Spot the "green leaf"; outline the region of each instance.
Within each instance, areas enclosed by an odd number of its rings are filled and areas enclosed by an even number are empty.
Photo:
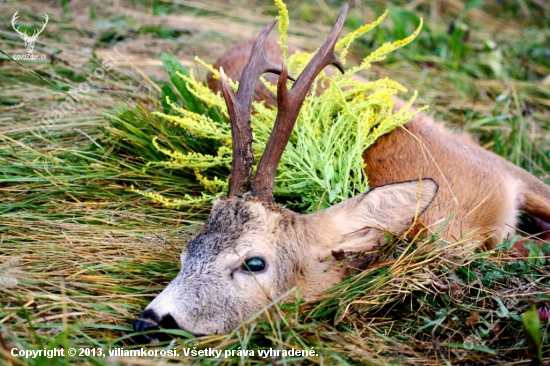
[[[484,283],[488,283],[489,285],[493,282],[497,280],[502,279],[504,278],[503,274],[500,271],[496,270],[488,270],[483,277],[482,282]]]
[[[423,330],[422,329],[430,328],[434,326],[438,326],[445,320],[448,315],[448,313],[444,310],[442,315],[440,316],[436,319],[432,321],[429,321],[419,329]]]
[[[498,316],[502,318],[502,317],[506,318],[510,318],[511,316],[511,314],[508,309],[500,298],[496,296],[492,296],[493,299],[497,302],[499,306],[499,310],[497,312]]]
[[[166,54],[162,54],[159,59],[162,61],[171,81],[174,85],[181,96],[185,105],[187,109],[195,113],[204,114],[204,108],[202,105],[201,101],[197,99],[194,95],[189,92],[187,88],[187,83],[178,76],[177,71],[184,75],[189,76],[190,74],[187,69],[184,68],[179,61],[170,55]]]
[[[213,121],[218,122],[225,122],[225,119],[216,107],[210,107],[209,111],[208,109],[208,114]]]
[[[337,195],[341,193],[342,189],[342,183],[340,182],[339,181],[331,191],[329,195],[329,202],[333,202]]]
[[[170,105],[166,102],[166,97],[168,97],[170,101],[174,102],[177,101],[177,97],[170,85],[166,84],[162,86],[161,93],[161,105],[162,103],[164,113],[169,114],[171,110],[171,109]]]
[[[325,176],[324,179],[327,185],[330,186],[330,183],[333,181],[335,173],[334,169],[335,168],[331,165],[326,164],[324,168],[324,172]]]
[[[540,365],[542,359],[541,336],[540,330],[541,326],[539,315],[535,306],[533,306],[522,315],[522,321],[526,334],[528,345],[529,352],[533,360],[538,360]]]
[[[290,185],[290,187],[294,189],[301,188],[305,187],[308,183],[308,181],[304,180],[304,181]]]
[[[89,8],[90,14],[90,18],[93,22],[94,21],[97,19],[94,5],[92,5],[94,4],[90,5],[90,10]]]
[[[545,259],[543,252],[541,251],[541,247],[536,243],[531,242],[527,242],[523,245],[530,250],[529,252],[528,259],[529,263],[530,263],[541,266],[544,265]]]

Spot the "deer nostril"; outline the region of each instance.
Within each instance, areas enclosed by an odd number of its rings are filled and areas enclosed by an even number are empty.
[[[162,328],[165,329],[180,329],[179,325],[177,323],[173,317],[169,314],[167,314],[163,316],[158,325]]]
[[[146,309],[134,323],[134,331],[141,332],[164,329],[180,329],[174,318],[169,314],[164,315],[161,319],[152,309]],[[151,342],[152,341],[166,341],[173,338],[169,335],[160,331],[149,334],[145,334],[140,337],[142,337],[141,341]]]
[[[139,317],[134,323],[134,331],[139,332],[143,332],[156,329],[159,329],[158,324],[159,326],[159,317],[155,312],[150,309],[146,309]],[[151,341],[154,335],[145,334],[145,335],[141,336],[147,341]]]

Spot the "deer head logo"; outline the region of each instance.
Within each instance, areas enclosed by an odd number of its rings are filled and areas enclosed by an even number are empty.
[[[35,42],[38,36],[45,28],[47,24],[49,19],[46,13],[44,15],[45,22],[43,23],[42,27],[38,32],[34,29],[32,36],[28,36],[26,32],[19,31],[19,27],[16,27],[16,23],[18,16],[18,11],[16,11],[12,18],[11,23],[14,29],[22,38],[24,40],[27,53],[32,53],[34,48]]]

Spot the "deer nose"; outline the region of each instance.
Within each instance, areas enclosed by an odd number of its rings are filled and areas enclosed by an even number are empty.
[[[156,312],[151,309],[146,309],[134,323],[134,331],[139,332],[143,332],[156,330],[160,330],[153,333],[140,335],[145,342],[160,341],[167,341],[173,338],[173,337],[166,333],[159,331],[162,329],[180,329],[177,323],[170,314],[166,314],[161,317]]]

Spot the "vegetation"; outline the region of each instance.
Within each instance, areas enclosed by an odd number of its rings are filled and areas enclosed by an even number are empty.
[[[433,233],[412,231],[380,252],[378,264],[332,288],[317,303],[275,303],[258,318],[250,319],[229,335],[194,338],[185,332],[171,331],[180,337],[166,344],[137,345],[130,325],[143,308],[177,274],[180,250],[205,219],[209,209],[208,199],[177,209],[164,208],[135,191],[160,193],[169,200],[203,197],[205,181],[227,175],[227,166],[212,167],[198,179],[195,171],[163,164],[148,164],[167,160],[161,150],[212,154],[219,148],[170,123],[153,111],[175,115],[179,105],[206,115],[223,126],[223,111],[209,108],[191,96],[175,72],[194,69],[194,54],[211,63],[230,44],[260,30],[279,11],[274,4],[243,0],[237,3],[213,2],[127,1],[107,10],[91,4],[83,11],[81,4],[64,1],[61,8],[46,8],[40,4],[0,3],[2,18],[7,30],[12,13],[19,9],[22,26],[32,28],[46,10],[51,21],[38,39],[34,52],[47,54],[50,62],[14,62],[9,56],[24,52],[23,42],[13,31],[0,31],[0,109],[0,358],[13,365],[116,364],[161,364],[175,362],[206,364],[454,364],[537,363],[550,358],[547,318],[550,305],[548,247],[528,244],[529,254],[515,259],[507,250],[520,238],[510,238],[494,251],[482,252],[465,239],[450,245]],[[420,105],[428,104],[436,117],[473,134],[485,148],[491,149],[550,183],[550,54],[550,7],[541,1],[463,2],[449,0],[442,2],[392,2],[387,21],[362,36],[349,49],[347,65],[355,65],[384,43],[412,35],[423,16],[425,26],[414,42],[377,63],[362,75],[374,80],[388,76],[418,93]],[[340,1],[287,1],[291,23],[287,42],[312,51],[321,43],[341,7]],[[11,356],[12,347],[25,350],[87,347],[106,352],[110,349],[178,350],[180,356],[102,357],[90,353],[79,356],[24,358]],[[367,6],[356,3],[351,7],[346,32],[379,18],[388,2],[375,0]],[[257,350],[312,350],[316,355],[259,355]],[[195,348],[223,350],[222,357],[184,355]],[[253,357],[240,357],[238,350],[256,351]],[[193,73],[198,81],[204,76],[200,67]]]
[[[414,34],[404,39],[386,43],[365,57],[359,66],[353,67],[344,74],[320,75],[316,83],[328,86],[319,96],[312,94],[306,98],[292,135],[278,168],[275,191],[276,201],[295,208],[315,211],[352,197],[368,189],[368,178],[362,173],[364,165],[362,154],[379,137],[406,123],[417,113],[427,108],[420,108],[414,113],[409,111],[414,99],[398,111],[394,112],[394,95],[407,90],[402,85],[388,78],[364,82],[354,79],[354,75],[369,68],[373,62],[384,60],[388,54],[412,41],[420,31],[421,25]],[[176,92],[168,85],[163,86],[163,112],[156,111],[152,114],[182,129],[186,137],[182,142],[187,151],[165,149],[161,146],[157,137],[153,137],[152,142],[156,149],[169,157],[168,161],[149,161],[148,166],[161,166],[192,173],[207,192],[201,192],[201,196],[185,195],[183,199],[169,200],[157,193],[136,191],[168,207],[190,207],[211,202],[222,193],[227,194],[228,179],[231,160],[231,133],[227,108],[222,96],[213,92],[171,56],[164,54],[162,58]],[[252,102],[254,112],[251,117],[256,164],[263,154],[278,111],[266,107],[264,102]],[[342,39],[335,47],[344,63],[346,54],[352,42],[380,23],[387,16],[386,12],[374,22],[366,25]],[[314,54],[297,52],[284,61],[291,75],[300,75]],[[286,28],[289,22],[285,5],[279,2],[281,40],[286,38]],[[199,59],[195,59],[219,78],[219,71]],[[173,104],[179,94],[183,100],[184,108]],[[275,94],[275,85],[265,84]],[[228,81],[236,89],[238,82]]]

